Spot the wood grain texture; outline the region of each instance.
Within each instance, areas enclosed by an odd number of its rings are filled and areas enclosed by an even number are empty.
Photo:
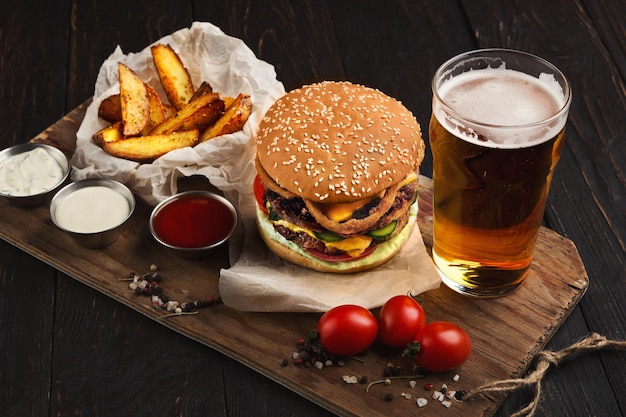
[[[41,131],[41,127],[50,125],[65,114],[64,104],[65,90],[64,77],[67,71],[66,66],[67,52],[65,34],[55,29],[54,25],[69,13],[68,8],[54,4],[42,5],[32,1],[25,1],[12,6],[13,11],[0,13],[0,73],[2,77],[10,78],[12,82],[0,84],[0,95],[3,99],[0,117],[2,141],[4,145],[23,143]],[[18,113],[24,117],[15,117]]]
[[[65,80],[68,51],[65,31],[57,31],[59,21],[69,14],[66,4],[39,3],[35,1],[24,1],[8,5],[3,2],[0,22],[0,148],[23,143],[65,114],[64,102],[66,90]],[[51,361],[53,354],[54,299],[57,273],[54,269],[3,241],[0,245],[0,326],[0,408],[5,416],[42,416],[48,413],[50,401],[50,379],[53,372]],[[4,222],[6,214],[0,210],[0,222]]]
[[[0,296],[0,324],[11,323],[10,327],[5,325],[1,327],[3,333],[1,346],[3,358],[0,370],[0,401],[7,416],[46,415],[49,405],[49,379],[51,374],[52,336],[50,329],[54,323],[53,319],[55,283],[55,271],[41,262],[33,261],[32,257],[3,241],[0,245],[4,259],[11,259],[0,266],[0,282],[2,289]]]
[[[52,390],[56,397],[52,405],[51,415],[72,415],[75,409],[93,415],[128,415],[147,416],[198,415],[208,411],[215,416],[227,416],[223,393],[221,355],[196,343],[183,343],[186,338],[155,323],[138,320],[137,314],[109,297],[97,297],[94,290],[85,291],[83,284],[70,278],[59,279],[59,289],[57,299],[57,324],[54,334],[56,348],[52,363],[55,370],[52,381]],[[111,326],[112,318],[123,325]],[[83,328],[93,328],[92,332],[83,332]],[[105,355],[102,351],[102,346],[107,346]],[[127,381],[137,381],[129,385]],[[63,366],[70,363],[71,367]]]
[[[307,84],[324,80],[344,80],[345,76],[342,61],[341,50],[336,40],[334,22],[328,2],[298,2],[276,1],[259,2],[238,0],[229,2],[229,7],[218,8],[213,3],[198,1],[194,3],[194,16],[196,20],[209,21],[217,25],[229,35],[242,39],[259,58],[274,65],[277,73],[277,78],[283,82],[287,91]]]

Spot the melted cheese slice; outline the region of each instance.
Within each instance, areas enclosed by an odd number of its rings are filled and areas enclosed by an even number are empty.
[[[376,197],[372,197],[355,201],[350,203],[321,204],[319,206],[322,212],[331,220],[337,222],[342,222],[348,220],[352,217],[353,212],[365,206]]]
[[[372,240],[370,236],[360,235],[359,236],[355,236],[334,242],[327,242],[323,241],[327,247],[329,247],[341,250],[345,252],[352,257],[360,256],[369,246]],[[274,225],[280,225],[294,232],[302,232],[307,234],[314,238],[318,239],[311,230],[298,226],[282,219],[271,221]]]
[[[372,238],[368,236],[363,235],[359,235],[341,240],[336,242],[324,242],[328,248],[329,247],[335,248],[345,252],[352,257],[356,257],[361,255],[370,245]]]
[[[418,175],[417,173],[412,171],[399,183],[398,189],[399,189],[405,186],[418,179]]]

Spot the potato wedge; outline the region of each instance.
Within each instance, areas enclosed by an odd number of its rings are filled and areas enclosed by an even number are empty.
[[[239,94],[232,103],[225,111],[223,115],[213,125],[208,128],[201,134],[199,142],[203,142],[225,134],[233,133],[242,130],[251,113],[252,107],[251,99],[249,95]]]
[[[145,163],[150,162],[173,150],[188,146],[195,146],[202,137],[203,141],[219,136],[241,130],[250,116],[252,107],[250,96],[242,93],[235,97],[223,97],[213,89],[209,82],[203,81],[198,89],[194,90],[190,74],[178,55],[168,44],[156,44],[151,47],[153,62],[168,100],[162,100],[152,86],[142,81],[134,71],[122,63],[118,63],[119,86],[120,92],[105,98],[98,106],[98,117],[112,124],[102,129],[92,135],[92,140],[112,156]]]
[[[113,156],[139,162],[150,162],[167,153],[173,150],[195,145],[199,138],[199,131],[195,129],[193,130],[183,131],[165,135],[159,135],[139,136],[111,142],[104,143],[103,148],[106,152]]]
[[[189,103],[176,113],[176,115],[165,120],[150,131],[150,135],[161,134],[167,134],[179,131],[198,129],[202,131],[219,119],[224,111],[224,102],[217,93],[208,93]]]
[[[146,84],[138,77],[136,73],[124,64],[118,63],[122,120],[124,124],[123,130],[124,136],[134,136],[139,135],[149,122],[150,114],[150,103]]]
[[[177,53],[168,44],[157,44],[150,47],[154,63],[162,85],[171,104],[178,110],[182,109],[185,105],[189,103],[194,93],[194,87],[189,72],[180,59]]]
[[[148,93],[150,107],[149,108],[149,122],[146,126],[142,131],[142,135],[147,135],[150,130],[162,122],[166,119],[166,110],[160,98],[155,90],[150,85],[146,84],[146,86]]]
[[[114,123],[122,120],[121,104],[120,95],[118,94],[114,94],[109,96],[102,100],[98,108],[98,117],[110,123]]]
[[[196,91],[194,93],[190,100],[191,101],[192,101],[203,95],[210,93],[214,92],[213,91],[211,84],[205,81],[203,81]]]
[[[122,121],[118,121],[98,131],[92,135],[92,139],[98,146],[103,147],[104,143],[113,142],[119,140],[124,139],[123,130],[123,125]]]
[[[162,103],[164,108],[165,116],[166,119],[171,117],[175,116],[177,111],[171,104],[167,103]]]
[[[234,97],[226,96],[222,96],[222,98],[224,101],[225,105],[225,109],[227,109],[231,106],[235,99]]]

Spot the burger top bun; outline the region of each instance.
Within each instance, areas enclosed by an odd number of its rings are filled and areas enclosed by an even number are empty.
[[[417,170],[424,156],[424,147],[419,124],[411,112],[398,101],[377,90],[347,82],[326,81],[316,84],[308,85],[287,93],[271,106],[260,123],[257,138],[257,154],[260,165],[278,185],[305,199],[326,203],[344,203],[373,196],[402,180],[409,172]]]

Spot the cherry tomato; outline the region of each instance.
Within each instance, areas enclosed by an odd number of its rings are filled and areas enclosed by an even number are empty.
[[[267,213],[267,211],[265,207],[263,198],[264,192],[265,190],[263,185],[259,176],[257,175],[254,180],[253,187],[254,192],[257,203],[262,210]]]
[[[416,334],[416,344],[410,344],[408,349],[414,351],[408,355],[414,356],[414,361],[422,370],[432,372],[446,372],[458,368],[469,358],[472,348],[469,336],[462,328],[455,324],[442,321],[428,324]]]
[[[380,311],[378,319],[379,329],[379,337],[381,342],[388,346],[395,347],[405,346],[409,343],[415,340],[417,334],[426,324],[426,315],[421,305],[412,297],[408,295],[399,295],[391,298],[385,302]]]
[[[330,354],[341,356],[347,356],[356,354],[362,352],[372,344],[376,337],[378,329],[378,324],[376,318],[370,311],[363,307],[356,305],[347,304],[335,307],[324,313],[318,322],[317,328],[322,348]]]

